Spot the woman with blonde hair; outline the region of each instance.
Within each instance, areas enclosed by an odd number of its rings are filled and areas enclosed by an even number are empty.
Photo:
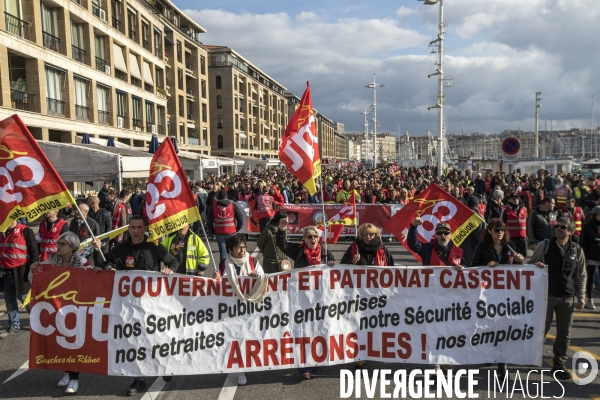
[[[408,195],[408,191],[406,188],[402,188],[399,193],[399,198],[398,196],[399,204],[405,205],[410,201]]]
[[[387,249],[383,244],[380,229],[371,223],[366,223],[358,227],[357,236],[355,240],[349,247],[341,259],[341,264],[367,265],[376,266],[394,266],[393,258]]]
[[[276,241],[277,245],[285,255],[294,260],[294,268],[304,268],[324,264],[331,266],[335,265],[336,261],[332,253],[328,250],[325,252],[319,241],[319,233],[316,226],[306,226],[303,230],[303,239],[301,243],[292,242],[288,242],[286,238],[288,219],[284,218],[279,221],[276,237]],[[309,380],[311,377],[311,373],[314,367],[303,367],[298,369],[301,380]]]

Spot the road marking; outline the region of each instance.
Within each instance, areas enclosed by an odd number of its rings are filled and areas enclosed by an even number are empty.
[[[29,369],[29,361],[27,361],[17,370],[8,378],[3,382],[3,384],[6,383],[11,380],[28,371]]]
[[[581,318],[600,318],[600,313],[573,313],[574,317]]]
[[[600,395],[596,394],[591,394],[587,395],[592,399],[595,400],[600,400]]]
[[[594,357],[597,361],[600,361],[600,356],[597,355],[589,351],[577,346],[571,345],[569,345],[569,348],[573,350],[574,352],[578,352],[582,351],[587,353]],[[556,337],[550,334],[547,334],[547,337],[555,341]]]
[[[228,374],[218,398],[218,400],[233,400],[238,386],[237,381],[237,373]]]
[[[156,400],[161,393],[166,383],[162,377],[158,377],[153,383],[140,400]]]

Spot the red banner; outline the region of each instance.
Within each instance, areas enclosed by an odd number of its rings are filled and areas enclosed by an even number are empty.
[[[155,153],[151,163],[150,172],[147,186],[146,211],[149,221],[149,239],[155,239],[180,229],[183,225],[192,223],[200,219],[194,196],[187,182],[186,176],[171,140],[166,138]]]
[[[16,114],[0,122],[0,231],[4,232],[14,220],[25,217],[30,221],[36,220],[46,212],[57,210],[75,202],[70,192],[22,120]]]
[[[92,373],[105,374],[108,368],[108,337],[109,311],[114,285],[114,275],[112,271],[95,274],[91,268],[82,269],[42,265],[34,273],[32,292],[30,322],[31,320],[29,363],[29,369],[52,369],[64,371],[84,371]],[[51,270],[41,272],[45,269]]]
[[[319,204],[309,204],[305,205],[289,204],[284,205],[277,210],[285,211],[288,215],[288,233],[294,235],[302,233],[302,229],[308,225],[322,225],[324,221],[328,221],[339,213],[343,208],[348,207],[344,204],[325,204],[325,211],[326,217],[323,219],[322,206]],[[381,228],[385,225],[384,224],[403,205],[361,204],[356,204],[356,210],[357,226],[364,223],[371,223]],[[254,216],[253,210],[254,206],[252,201],[249,202],[248,225],[247,229],[249,233],[260,233],[258,221]],[[344,225],[345,220],[341,219],[331,223],[331,225],[341,224],[345,226],[341,235],[355,235],[355,225]],[[382,234],[387,235],[391,235],[390,231],[382,228]]]
[[[418,227],[419,241],[428,243],[434,238],[436,225],[441,222],[449,223],[452,233],[452,240],[456,246],[460,246],[466,238],[484,222],[478,215],[440,187],[434,184],[416,196],[383,225],[388,230],[421,262],[420,258],[407,247],[406,238],[411,224],[416,217],[421,217],[424,222]]]
[[[282,143],[279,149],[279,157],[282,163],[288,167],[294,176],[298,178],[311,195],[314,195],[317,191],[315,179],[321,174],[321,164],[318,143],[318,139],[312,105],[312,101],[310,93],[310,87],[307,81],[307,86],[300,103],[289,123],[282,138]]]

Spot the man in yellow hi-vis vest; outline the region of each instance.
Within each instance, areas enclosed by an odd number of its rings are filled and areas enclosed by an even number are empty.
[[[187,223],[180,230],[169,235],[163,240],[162,245],[172,254],[176,257],[179,262],[179,268],[176,272],[182,274],[203,276],[206,269],[209,263],[209,253],[206,247],[198,235],[193,232]]]

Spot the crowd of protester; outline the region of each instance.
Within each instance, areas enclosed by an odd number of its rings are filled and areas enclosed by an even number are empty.
[[[528,249],[534,251],[533,264],[553,270],[562,268],[555,262],[573,253],[574,261],[563,278],[566,288],[554,286],[548,317],[551,323],[554,311],[560,324],[555,351],[555,369],[563,368],[570,327],[566,321],[574,307],[595,309],[592,297],[594,278],[600,258],[600,179],[594,175],[588,178],[578,174],[560,172],[554,176],[544,169],[532,174],[448,170],[439,178],[435,168],[400,168],[393,174],[387,166],[369,170],[354,164],[325,166],[317,185],[324,188],[313,195],[285,168],[242,170],[239,174],[207,175],[205,179],[190,183],[203,222],[184,227],[164,238],[159,245],[144,240],[148,224],[145,214],[143,182],[117,192],[110,181],[75,212],[72,208],[46,213],[34,243],[32,230],[20,222],[13,223],[1,237],[1,242],[21,243],[18,257],[0,257],[4,274],[2,287],[7,305],[10,326],[0,337],[4,339],[20,332],[17,299],[21,301],[31,286],[32,273],[38,262],[75,267],[90,267],[89,262],[74,255],[79,242],[128,225],[128,231],[105,244],[95,240],[92,261],[95,268],[138,269],[202,276],[210,263],[208,246],[202,241],[209,236],[218,243],[219,257],[213,278],[232,275],[260,277],[281,270],[284,261],[298,269],[326,263],[331,266],[338,262],[330,251],[320,245],[318,228],[314,226],[303,227],[302,241],[293,243],[287,236],[287,213],[277,209],[284,204],[347,203],[353,196],[357,203],[386,204],[405,204],[435,183],[486,221],[459,247],[452,245],[450,225],[438,223],[432,243],[421,243],[416,235],[421,218],[414,220],[407,236],[408,247],[421,257],[423,265],[449,266],[455,269],[525,263]],[[341,264],[394,266],[393,257],[383,243],[380,227],[364,223],[340,260]],[[247,235],[239,235],[245,216],[237,202],[256,202],[254,213],[262,231],[256,242],[262,256],[260,262],[246,252]],[[67,387],[67,393],[76,393],[78,386],[78,373],[66,371],[57,386]],[[133,395],[145,388],[145,379],[135,378],[126,395]],[[301,379],[310,379],[312,368],[300,368]],[[238,384],[247,384],[246,375],[238,374]],[[506,364],[499,364],[499,375],[506,375]],[[554,253],[551,263],[544,256],[548,250]],[[142,256],[143,264],[127,265]],[[550,279],[561,280],[560,276],[551,275]],[[69,224],[65,221],[70,215],[74,217]]]

